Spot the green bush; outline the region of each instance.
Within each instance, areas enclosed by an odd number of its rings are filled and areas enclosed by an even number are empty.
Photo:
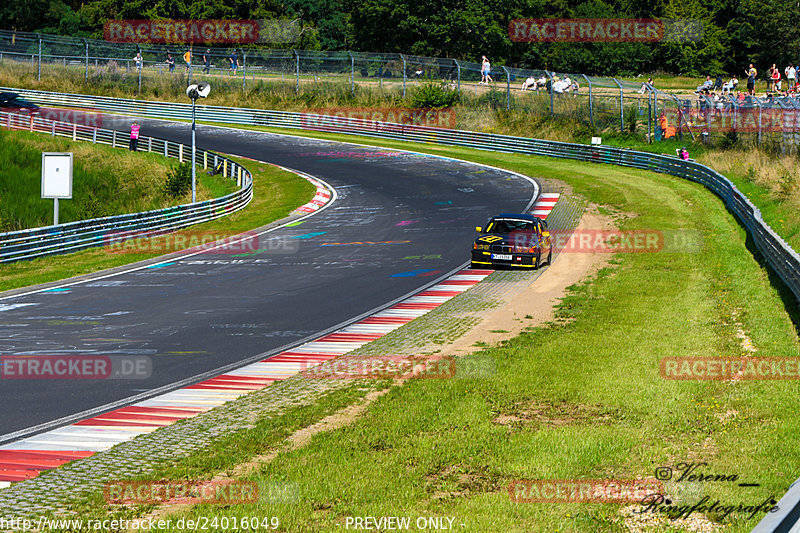
[[[488,107],[494,110],[506,109],[508,97],[505,91],[496,90],[493,86],[490,90],[480,96],[477,100],[478,104],[484,106]]]
[[[459,102],[459,93],[451,89],[445,84],[427,82],[413,89],[411,93],[411,107],[420,109],[441,108],[451,107]]]
[[[105,217],[110,214],[107,206],[96,197],[91,195],[79,204],[78,211],[78,218],[81,220],[86,220]]]
[[[187,162],[188,163],[181,163],[168,172],[165,184],[165,193],[171,198],[177,198],[186,194],[191,188],[191,164]]]

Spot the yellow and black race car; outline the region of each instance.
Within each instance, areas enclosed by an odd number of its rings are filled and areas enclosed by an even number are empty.
[[[542,263],[542,259],[546,256],[546,263],[550,263],[552,256],[552,248],[549,231],[545,221],[532,215],[522,214],[501,214],[492,218],[485,227],[475,228],[482,235],[474,241],[471,262],[472,268],[484,268],[488,266],[497,266],[520,267],[537,269]]]

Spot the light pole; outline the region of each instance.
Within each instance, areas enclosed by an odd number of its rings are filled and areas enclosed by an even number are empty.
[[[203,98],[207,97],[211,90],[210,85],[206,82],[202,82],[198,84],[192,84],[187,87],[186,94],[192,101],[192,146],[191,159],[192,181],[192,203],[195,203],[196,199],[196,170],[195,166],[196,152],[196,145],[195,141],[196,131],[195,112],[196,100],[199,98]]]

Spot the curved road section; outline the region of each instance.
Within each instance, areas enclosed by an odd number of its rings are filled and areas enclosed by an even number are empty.
[[[530,208],[539,190],[534,181],[515,174],[464,162],[392,150],[238,130],[199,126],[197,143],[205,148],[279,164],[320,178],[336,189],[338,199],[319,214],[259,236],[257,243],[225,251],[215,250],[110,275],[100,275],[60,288],[0,297],[0,355],[52,361],[61,356],[110,357],[128,379],[48,379],[25,369],[27,379],[12,379],[5,364],[0,387],[4,408],[0,418],[2,444],[66,423],[76,413],[90,413],[114,402],[121,403],[199,381],[204,373],[270,356],[415,291],[459,268],[468,260],[475,227],[497,212],[521,212]],[[189,143],[189,125],[144,120],[142,129],[146,134]],[[118,129],[125,131],[131,119],[118,119]]]

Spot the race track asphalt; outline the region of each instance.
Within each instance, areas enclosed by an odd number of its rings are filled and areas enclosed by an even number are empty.
[[[261,237],[257,248],[229,253],[209,252],[96,280],[98,276],[60,290],[28,293],[0,299],[0,355],[101,355],[150,357],[153,373],[146,379],[1,379],[0,392],[4,408],[0,417],[0,443],[47,429],[59,419],[174,384],[188,385],[194,376],[258,356],[267,357],[291,344],[349,320],[427,285],[467,262],[476,227],[498,212],[521,212],[531,204],[538,189],[532,181],[510,173],[473,164],[393,150],[239,130],[198,126],[198,147],[275,163],[316,176],[337,189],[338,197],[334,204],[298,225],[278,229]],[[188,124],[141,120],[143,134],[189,143],[190,131]],[[131,120],[109,118],[105,123],[127,132]]]

